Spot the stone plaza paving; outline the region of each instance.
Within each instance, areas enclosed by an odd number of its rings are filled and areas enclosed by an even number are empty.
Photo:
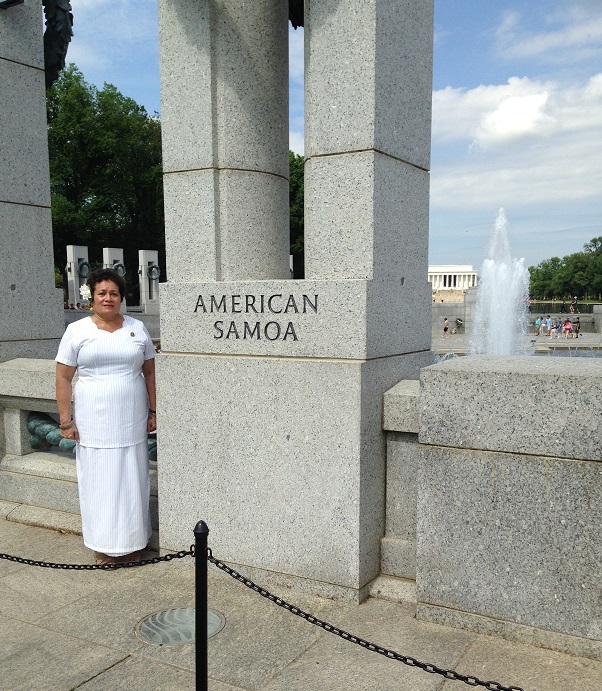
[[[195,689],[194,645],[160,646],[144,642],[135,634],[137,624],[148,615],[166,609],[191,606],[194,601],[194,580],[191,557],[176,561],[114,571],[67,571],[47,569],[0,560],[0,688],[4,691],[70,691],[76,689],[86,691],[183,691]],[[311,690],[448,691],[465,688],[466,684],[416,670],[331,635],[272,604],[233,579],[209,567],[209,607],[225,615],[226,625],[209,643],[209,688],[213,691],[244,690],[281,691]],[[291,591],[277,593],[306,611],[370,641],[425,662],[530,691],[599,691],[602,687],[602,662],[573,656],[416,620],[412,602],[397,603],[371,598],[359,606]],[[78,536],[24,525],[5,519],[17,505],[0,501],[0,553],[62,563],[91,563],[90,554]]]

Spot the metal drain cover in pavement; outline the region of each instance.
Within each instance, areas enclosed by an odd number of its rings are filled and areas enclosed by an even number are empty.
[[[195,607],[171,609],[152,614],[141,621],[138,626],[138,635],[147,642],[160,645],[176,645],[191,644],[195,642]],[[208,610],[207,621],[208,637],[212,637],[221,631],[225,625],[225,619],[222,614],[214,610]]]

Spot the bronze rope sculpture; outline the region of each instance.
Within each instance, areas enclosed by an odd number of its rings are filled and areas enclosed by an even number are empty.
[[[295,29],[304,26],[304,0],[289,0],[289,18],[292,24]]]
[[[46,88],[50,87],[58,77],[60,72],[65,66],[65,60],[69,43],[73,34],[72,28],[73,24],[73,17],[69,0],[43,0],[44,12],[46,19],[46,29],[44,35],[44,55]]]
[[[44,54],[46,87],[49,88],[57,79],[60,71],[64,68],[69,43],[73,34],[73,17],[71,5],[69,0],[42,0],[46,19],[46,29],[44,35]],[[289,0],[289,19],[295,29],[304,25],[304,0]]]

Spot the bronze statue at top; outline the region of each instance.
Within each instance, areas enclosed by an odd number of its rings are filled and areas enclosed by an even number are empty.
[[[289,0],[289,18],[294,28],[296,29],[301,26],[304,26],[304,0]]]
[[[64,67],[69,43],[73,34],[73,17],[71,5],[69,0],[42,0],[46,21],[46,29],[44,35],[44,52],[46,87],[49,88],[58,78],[59,73]],[[289,0],[289,19],[295,29],[304,25],[304,0]]]
[[[73,24],[73,17],[69,0],[42,0],[46,19],[46,29],[44,35],[44,55],[46,88],[49,88],[58,79],[59,73],[65,66],[65,61],[69,43],[73,34],[72,28]]]

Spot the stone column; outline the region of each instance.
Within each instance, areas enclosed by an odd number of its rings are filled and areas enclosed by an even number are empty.
[[[116,270],[121,276],[125,278],[127,271],[124,262],[124,254],[122,248],[103,248],[103,264],[104,268],[108,268]],[[122,302],[120,311],[123,313],[127,313],[127,303],[125,297]]]
[[[30,443],[30,436],[27,427],[28,410],[5,408],[4,413],[3,420],[5,436],[5,453],[17,455],[21,456],[29,454],[33,450]]]
[[[126,274],[126,268],[124,264],[124,254],[122,248],[103,248],[103,267],[117,270],[120,275],[125,276]]]
[[[192,181],[210,173],[166,173],[167,250],[170,281],[162,286],[161,332],[162,354],[158,359],[158,409],[162,459],[159,470],[161,547],[175,550],[188,541],[191,528],[202,517],[210,526],[214,553],[265,582],[293,583],[330,596],[361,599],[379,570],[380,539],[384,532],[385,442],[382,427],[382,394],[403,378],[418,378],[419,368],[430,363],[431,328],[427,257],[432,28],[432,3],[376,0],[306,2],[307,88],[306,280],[288,281],[288,261],[281,263],[273,228],[288,236],[286,221],[270,202],[263,211],[260,247],[272,247],[260,258],[244,237],[220,231],[221,218],[255,214],[256,202],[248,199],[244,210],[234,198],[194,192]],[[211,147],[217,124],[228,118],[241,127],[240,141],[231,141],[232,150],[245,150],[244,166],[272,155],[276,144],[259,141],[265,112],[284,114],[286,97],[260,89],[250,102],[245,81],[255,78],[245,64],[263,65],[271,54],[284,56],[287,1],[245,3],[245,18],[238,23],[237,2],[170,1],[162,9],[163,108],[174,115],[163,121],[167,162]],[[194,74],[213,74],[216,83],[190,78],[173,85],[166,83],[167,70],[182,60]],[[260,200],[284,179],[275,171],[248,173],[239,186],[243,195],[247,178],[266,186]],[[195,93],[199,105],[212,94],[229,93],[203,115],[190,104],[195,83],[206,84]],[[220,274],[215,270],[217,246],[224,256],[239,256],[238,266]],[[204,13],[226,10],[228,15],[216,24],[203,24]],[[226,27],[233,31],[230,50],[219,51]],[[247,122],[256,122],[256,146],[249,147]],[[200,31],[195,39],[191,32],[199,26],[213,27],[214,35]],[[217,71],[208,60],[212,45],[216,50]],[[248,45],[247,62],[241,60],[240,44]],[[197,112],[198,121],[188,124],[187,110]],[[185,111],[181,136],[178,107]],[[275,46],[274,33],[281,34],[282,46]],[[237,110],[230,107],[235,95],[240,101]],[[200,141],[188,138],[193,127]]]
[[[90,272],[90,266],[88,260],[88,246],[79,246],[69,245],[66,247],[67,263],[66,267],[68,290],[68,302],[74,305],[82,300],[80,293],[81,286],[85,284]]]
[[[432,44],[432,2],[375,0],[309,0],[306,4],[306,78],[305,257],[306,277],[325,279],[373,279],[395,285],[398,296],[414,291],[413,299],[425,294],[428,240],[427,236],[430,150]]]
[[[138,268],[140,291],[140,304],[145,314],[159,314],[159,283],[160,273],[159,266],[158,251],[152,250],[139,250],[138,254],[139,258],[139,268]]]
[[[42,37],[41,3],[37,0],[25,0],[24,4],[0,11],[0,234],[2,241],[0,256],[0,275],[3,279],[0,294],[0,362],[16,357],[53,357],[64,329],[61,291],[55,289],[50,204],[47,133]]]
[[[167,263],[168,273],[182,281],[290,278],[289,262],[288,135],[288,0],[160,0],[161,88]]]

